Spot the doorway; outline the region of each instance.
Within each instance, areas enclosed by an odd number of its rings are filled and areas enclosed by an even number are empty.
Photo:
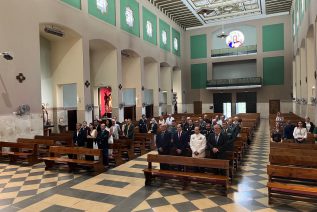
[[[223,113],[224,111],[224,103],[232,103],[232,94],[230,93],[214,93],[213,95],[214,109],[214,113]]]
[[[68,123],[68,131],[76,131],[77,115],[77,110],[69,110],[67,111]]]
[[[194,114],[202,114],[202,101],[195,101],[193,102],[194,106]]]
[[[278,114],[276,113],[280,111],[280,100],[269,100],[269,113],[272,114]]]
[[[256,113],[257,111],[257,93],[255,92],[240,92],[242,93],[237,93],[236,102],[239,103],[243,103],[246,105],[240,104],[239,107],[240,107],[239,110],[242,110],[238,112],[238,108],[236,108],[236,114],[241,113]],[[244,108],[245,106],[245,112],[243,112]]]
[[[135,106],[124,107],[124,119],[131,119],[132,121],[136,121],[136,106],[134,105]]]
[[[149,105],[148,104],[145,108],[146,114],[145,114],[148,119],[151,118],[153,118],[153,104]]]

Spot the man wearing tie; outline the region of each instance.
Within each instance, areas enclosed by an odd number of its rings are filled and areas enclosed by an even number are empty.
[[[227,148],[227,136],[223,133],[221,133],[221,129],[220,125],[216,124],[214,127],[214,133],[209,136],[207,144],[207,148],[210,152],[210,157],[216,159],[224,159],[225,157],[225,152]]]
[[[157,136],[156,140],[156,144],[158,151],[159,155],[168,155],[170,154],[171,142],[172,137],[171,133],[166,130],[167,128],[166,124],[162,124],[164,125],[160,125],[160,131],[161,131]],[[160,164],[160,169],[164,170],[168,170],[169,168],[168,164]]]
[[[182,131],[182,127],[181,124],[178,124],[177,126],[177,130],[173,135],[173,154],[176,156],[186,156],[186,149],[189,145],[188,144],[188,137],[186,133]]]
[[[139,121],[138,125],[139,127],[139,132],[142,133],[146,133],[148,132],[147,128],[146,115],[145,117],[144,113]]]

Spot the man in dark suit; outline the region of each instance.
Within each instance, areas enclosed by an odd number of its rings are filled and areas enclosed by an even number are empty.
[[[221,129],[220,125],[216,124],[214,127],[214,133],[209,136],[207,144],[207,148],[210,152],[210,157],[216,159],[224,159],[225,157],[225,153],[227,149],[227,136],[223,133],[221,133]]]
[[[138,125],[139,129],[139,132],[142,133],[146,133],[148,132],[147,128],[146,115],[145,117],[144,113],[139,121]]]
[[[160,132],[157,136],[156,140],[156,144],[158,151],[159,154],[162,155],[168,155],[170,154],[171,146],[171,141],[172,137],[171,133],[166,130],[167,128],[167,124],[166,126],[165,124],[160,126]],[[169,168],[168,164],[160,164],[160,169],[164,170],[168,170]]]
[[[228,151],[232,151],[234,146],[234,142],[235,138],[236,138],[234,133],[235,133],[233,128],[229,128],[227,122],[223,122],[222,129],[222,133],[226,135],[227,139],[227,149]]]
[[[124,131],[125,136],[129,139],[134,139],[134,125],[132,123],[131,119],[129,119],[128,118],[127,123],[125,127],[125,133]]]
[[[74,145],[80,147],[84,147],[85,145],[85,143],[87,139],[87,132],[82,128],[82,124],[81,123],[77,123],[76,126],[76,131],[74,131],[73,136],[73,141]]]
[[[177,130],[173,135],[173,152],[172,154],[176,156],[186,156],[186,148],[189,147],[188,141],[189,142],[187,133],[183,131],[182,132],[182,128],[181,124],[178,124],[177,126]]]
[[[99,149],[102,149],[103,155],[103,164],[106,166],[108,166],[108,150],[109,148],[108,143],[109,133],[106,129],[106,125],[104,123],[100,125],[101,130],[98,134],[96,139],[98,146]]]

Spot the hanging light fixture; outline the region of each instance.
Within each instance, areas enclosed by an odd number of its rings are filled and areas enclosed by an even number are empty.
[[[225,39],[228,35],[225,33],[224,28],[224,23],[222,18],[222,29],[221,34],[218,34],[217,37],[223,39]],[[222,8],[222,14],[224,10],[224,5],[223,7],[224,2],[222,2],[222,6],[221,10]]]

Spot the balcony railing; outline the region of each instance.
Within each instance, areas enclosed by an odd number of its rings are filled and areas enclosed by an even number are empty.
[[[209,80],[207,82],[207,89],[223,89],[221,90],[228,89],[238,89],[253,88],[257,88],[262,86],[262,78],[260,77],[251,77],[249,78],[245,78],[227,79]]]
[[[229,48],[217,49],[211,50],[211,57],[215,57],[230,56],[244,55],[249,54],[257,53],[257,45],[250,45],[248,46],[242,46],[238,48]]]

